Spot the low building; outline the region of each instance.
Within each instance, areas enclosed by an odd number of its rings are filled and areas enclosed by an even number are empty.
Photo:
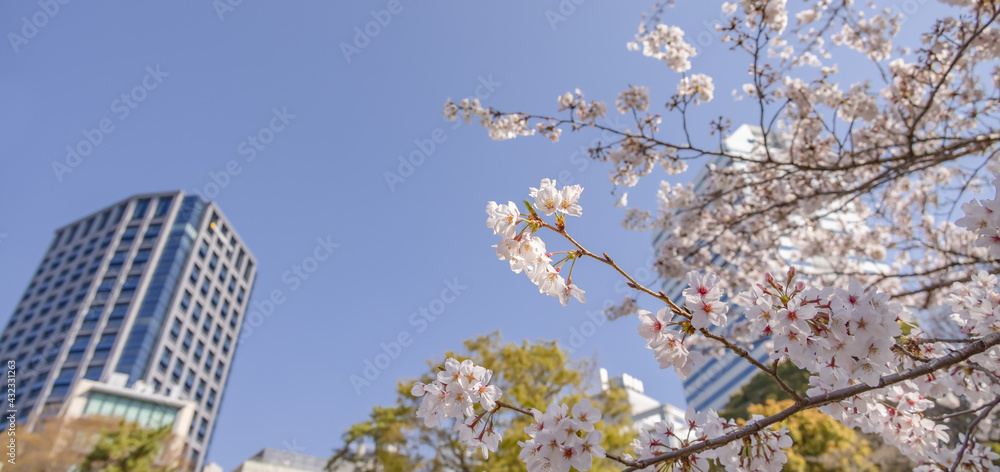
[[[235,468],[232,472],[327,472],[326,466],[330,458],[314,456],[285,450],[265,448]],[[329,472],[351,472],[357,469],[346,463],[335,467]]]
[[[90,452],[97,443],[102,432],[115,428],[121,422],[134,423],[145,429],[157,429],[168,427],[171,433],[160,452],[157,464],[174,468],[186,466],[186,441],[197,406],[195,402],[153,393],[149,386],[139,381],[130,388],[126,387],[126,375],[116,373],[106,382],[80,379],[68,393],[60,409],[42,416],[30,416],[26,423],[26,432],[38,438],[48,451],[25,451],[44,461],[45,454],[56,454],[62,457],[76,456],[81,459]]]
[[[685,411],[668,403],[663,403],[645,394],[642,381],[625,373],[617,377],[608,379],[607,369],[601,368],[599,372],[602,391],[606,391],[612,387],[616,387],[624,389],[627,395],[633,427],[637,430],[651,430],[657,422],[663,421],[674,425],[673,430],[681,434],[688,429],[685,419]]]

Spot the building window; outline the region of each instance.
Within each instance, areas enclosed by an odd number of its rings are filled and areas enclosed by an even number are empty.
[[[206,275],[203,280],[200,290],[203,295],[208,295],[210,288],[211,283],[208,275]]]
[[[172,197],[160,197],[153,217],[160,217],[165,216],[168,212],[172,202]]]
[[[137,263],[143,263],[143,265],[149,260],[151,253],[151,249],[145,248],[147,249],[140,249],[133,260],[133,268],[135,268]]]
[[[73,272],[70,277],[70,281],[74,282],[78,280],[82,277],[85,267],[85,263],[80,263]],[[86,289],[84,286],[84,292]]]
[[[226,339],[223,345],[222,351],[224,354],[228,354],[230,350],[232,342],[232,338],[230,335],[226,335]]]
[[[98,241],[97,238],[94,238],[89,241],[87,245],[84,249],[83,254],[85,256],[87,256],[93,253],[97,246]]]
[[[191,301],[191,294],[189,291],[185,290],[182,296],[180,303],[181,310],[186,312],[190,305]]]
[[[217,393],[215,389],[210,389],[205,405],[207,411],[211,412],[213,410],[216,399]]]
[[[234,266],[234,270],[238,270],[242,266],[242,262],[245,256],[245,252],[242,248],[240,249],[239,250],[238,255]]]
[[[194,385],[195,373],[192,369],[188,369],[187,376],[184,384],[183,391],[186,393],[190,393]]]
[[[211,259],[210,257],[209,266],[210,271],[214,273],[214,272],[218,265],[218,261],[219,257],[217,253],[213,253]]]
[[[191,330],[187,330],[182,345],[182,350],[186,353],[188,352],[192,344],[193,338],[193,333]]]
[[[98,225],[97,230],[100,230],[104,228],[110,216],[112,210],[108,210],[101,214]]]
[[[113,239],[114,235],[113,233],[107,233],[103,239],[102,238],[101,243],[100,245],[101,249],[107,248],[109,246]]]
[[[252,260],[248,260],[246,268],[243,274],[243,277],[246,282],[249,282],[250,275],[253,269],[254,264]]]
[[[100,348],[101,349],[95,349],[91,360],[95,361],[100,360],[104,360],[108,358],[110,354],[110,348]]]
[[[171,361],[173,353],[168,348],[164,348],[163,352],[162,352],[158,368],[161,373],[166,373]]]
[[[228,292],[229,294],[233,294],[237,285],[235,276],[231,276],[229,281],[228,288]]]
[[[84,318],[80,330],[87,330],[94,329],[97,325],[102,313],[104,306],[95,306],[90,309]]]
[[[200,268],[197,264],[193,264],[189,278],[189,279],[192,284],[197,284],[199,276],[200,276]]]
[[[195,302],[195,305],[193,310],[192,311],[191,315],[191,319],[196,322],[199,321],[202,314],[203,307],[199,302]]]
[[[215,330],[213,334],[213,345],[218,346],[219,343],[221,339],[221,333],[223,329],[221,325],[216,325]]]
[[[224,362],[220,360],[217,365],[215,373],[215,377],[216,381],[221,381],[225,367],[225,366]]]
[[[73,225],[70,229],[67,235],[66,239],[62,244],[66,245],[70,243],[73,239],[76,232],[78,228],[78,225]]]
[[[109,266],[109,270],[120,270],[128,255],[128,250],[120,250],[116,251],[111,260]]]
[[[239,321],[240,314],[239,311],[234,309],[233,312],[232,316],[230,319],[230,327],[234,329],[235,329]]]
[[[181,376],[183,372],[183,363],[182,359],[178,358],[175,362],[171,377],[174,383],[179,383]]]
[[[206,357],[205,363],[203,365],[203,371],[206,373],[210,373],[215,360],[215,355],[213,351],[209,351]]]
[[[58,385],[54,385],[51,390],[49,396],[50,399],[60,398],[67,393],[69,388],[69,384],[60,384]]]
[[[211,304],[213,308],[217,307],[219,302],[220,296],[221,295],[218,289],[214,289],[211,300]]]
[[[156,239],[159,235],[163,226],[159,224],[150,224],[147,228],[147,230],[144,236],[144,240],[151,240]]]
[[[81,351],[86,349],[90,341],[91,337],[88,333],[88,335],[79,335],[75,338],[73,343],[70,349],[72,351]]]
[[[123,284],[123,288],[136,289],[139,283],[140,276],[136,275],[131,275],[133,276],[128,276],[125,280]]]
[[[92,262],[93,263],[89,266],[87,271],[88,275],[92,275],[96,273],[99,269],[101,264],[101,260],[97,259]]]
[[[200,243],[199,250],[198,254],[199,254],[200,259],[204,260],[204,259],[208,252],[209,248],[208,243],[204,240],[203,239]]]
[[[140,219],[144,218],[150,202],[150,198],[142,198],[137,201],[134,211],[132,219]]]
[[[201,360],[202,357],[204,352],[204,348],[205,346],[203,342],[199,341],[196,348],[195,349],[193,357],[196,362]]]
[[[206,419],[202,418],[197,433],[197,441],[202,443],[207,433],[207,427],[208,423]]]
[[[130,226],[132,227],[127,227],[121,237],[121,244],[126,245],[131,243],[134,239],[138,232],[138,226]]]
[[[117,303],[114,307],[110,314],[108,316],[108,320],[105,326],[105,329],[117,328],[121,326],[128,310],[128,303]]]
[[[199,379],[197,388],[195,394],[195,398],[197,402],[201,402],[204,397],[206,385],[206,381]]]
[[[181,319],[175,317],[170,333],[170,341],[176,341],[181,333],[182,323]]]
[[[224,265],[223,265],[220,270],[218,277],[218,281],[221,283],[225,283],[226,282],[226,278],[228,274],[228,270],[226,266]]]

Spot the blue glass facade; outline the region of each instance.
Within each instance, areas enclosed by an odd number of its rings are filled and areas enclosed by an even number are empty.
[[[130,385],[144,376],[149,367],[151,352],[163,328],[165,317],[177,283],[182,280],[181,271],[191,251],[196,233],[193,229],[201,218],[205,205],[197,196],[189,196],[184,198],[160,260],[154,272],[145,297],[135,320],[116,368],[116,372],[128,374]]]

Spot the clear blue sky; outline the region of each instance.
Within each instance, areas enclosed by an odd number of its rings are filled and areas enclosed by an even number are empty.
[[[194,2],[70,2],[50,16],[35,2],[5,2],[0,8],[0,31],[22,34],[22,16],[48,19],[26,43],[0,45],[0,318],[7,320],[57,227],[133,194],[176,189],[204,191],[232,160],[240,166],[214,198],[259,260],[256,302],[280,289],[287,299],[240,345],[208,459],[230,470],[262,447],[296,447],[297,451],[327,457],[347,425],[363,419],[373,405],[393,402],[395,379],[419,375],[427,360],[475,335],[501,329],[507,340],[558,339],[568,345],[571,335],[606,300],[620,301],[612,272],[593,263],[578,264],[574,279],[591,303],[564,308],[495,259],[483,209],[487,200],[520,201],[539,180],[567,170],[573,182],[584,184],[584,218],[570,221],[579,240],[593,250],[610,252],[629,271],[644,267],[652,235],[625,232],[618,224],[624,213],[613,206],[607,166],[573,157],[595,135],[567,135],[556,145],[538,137],[495,144],[478,125],[454,128],[440,116],[443,100],[487,92],[486,106],[554,114],[557,96],[578,86],[591,98],[606,100],[614,120],[613,98],[630,84],[649,85],[656,105],[664,103],[679,77],[657,62],[625,49],[650,1],[582,2],[553,27],[545,11],[558,12],[558,0],[402,2],[375,36],[347,60],[342,50],[387,2],[286,2],[246,0],[220,18],[210,0]],[[671,371],[661,371],[635,331],[634,318],[606,324],[573,355],[594,356],[615,375],[627,372],[642,379],[650,396],[684,406],[680,383]],[[733,57],[717,44],[700,48],[697,35],[709,40],[719,5],[684,3],[666,13],[665,22],[685,27],[702,56],[694,60],[694,71],[716,75],[716,107],[694,114],[702,122],[726,112],[737,122],[753,119],[749,108],[732,107],[729,93],[746,79],[726,66]],[[348,380],[402,331],[410,333],[413,343],[359,396]],[[282,275],[311,254],[319,238],[329,238],[341,247],[296,289]],[[420,333],[409,315],[432,303],[454,279],[468,288]],[[58,175],[52,167],[103,121],[109,133],[71,172]],[[440,139],[420,167],[390,190],[383,175],[434,135]],[[276,108],[295,116],[250,162],[245,140],[269,124]],[[655,184],[631,192],[630,202],[652,209]],[[144,100],[130,105],[117,100],[145,82]],[[708,144],[707,126],[692,131]],[[565,246],[549,237],[549,248]],[[685,182],[694,172],[671,180]]]

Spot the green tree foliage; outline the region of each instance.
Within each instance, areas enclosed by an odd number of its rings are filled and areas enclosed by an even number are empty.
[[[171,431],[171,425],[155,430],[147,430],[136,424],[122,421],[116,431],[104,431],[93,449],[84,459],[80,467],[80,472],[166,472],[171,469],[155,466],[160,457],[163,444],[170,435]]]
[[[788,427],[788,432],[795,445],[787,451],[788,461],[785,466],[786,470],[792,470],[812,472],[837,471],[857,471],[872,472],[879,470],[869,460],[872,450],[868,442],[856,435],[854,431],[818,410],[805,410],[794,415],[778,425]],[[768,399],[765,404],[749,405],[748,413],[766,416],[776,414],[794,404],[792,400],[775,401]]]
[[[595,377],[591,363],[574,361],[553,341],[504,343],[500,334],[496,332],[464,341],[464,353],[446,352],[442,358],[427,360],[430,370],[418,379],[401,381],[397,386],[397,405],[390,407],[375,407],[368,420],[351,426],[343,435],[344,444],[329,461],[328,470],[336,470],[343,462],[371,472],[420,471],[433,472],[454,470],[472,472],[487,470],[493,472],[524,471],[524,465],[519,458],[520,448],[516,442],[529,439],[523,431],[533,420],[522,414],[504,410],[495,424],[503,436],[498,452],[485,461],[479,452],[470,450],[460,442],[450,427],[427,428],[415,414],[421,400],[410,395],[411,385],[418,380],[429,384],[440,369],[444,358],[453,357],[459,360],[469,359],[494,371],[493,383],[503,390],[502,402],[527,409],[532,407],[544,410],[552,401],[572,405],[582,398],[589,398],[603,412],[602,421],[597,427],[604,432],[603,446],[611,453],[621,454],[634,436],[626,394],[623,390],[615,389],[589,396],[587,379]],[[620,469],[607,461],[595,461],[593,471],[612,471]]]

